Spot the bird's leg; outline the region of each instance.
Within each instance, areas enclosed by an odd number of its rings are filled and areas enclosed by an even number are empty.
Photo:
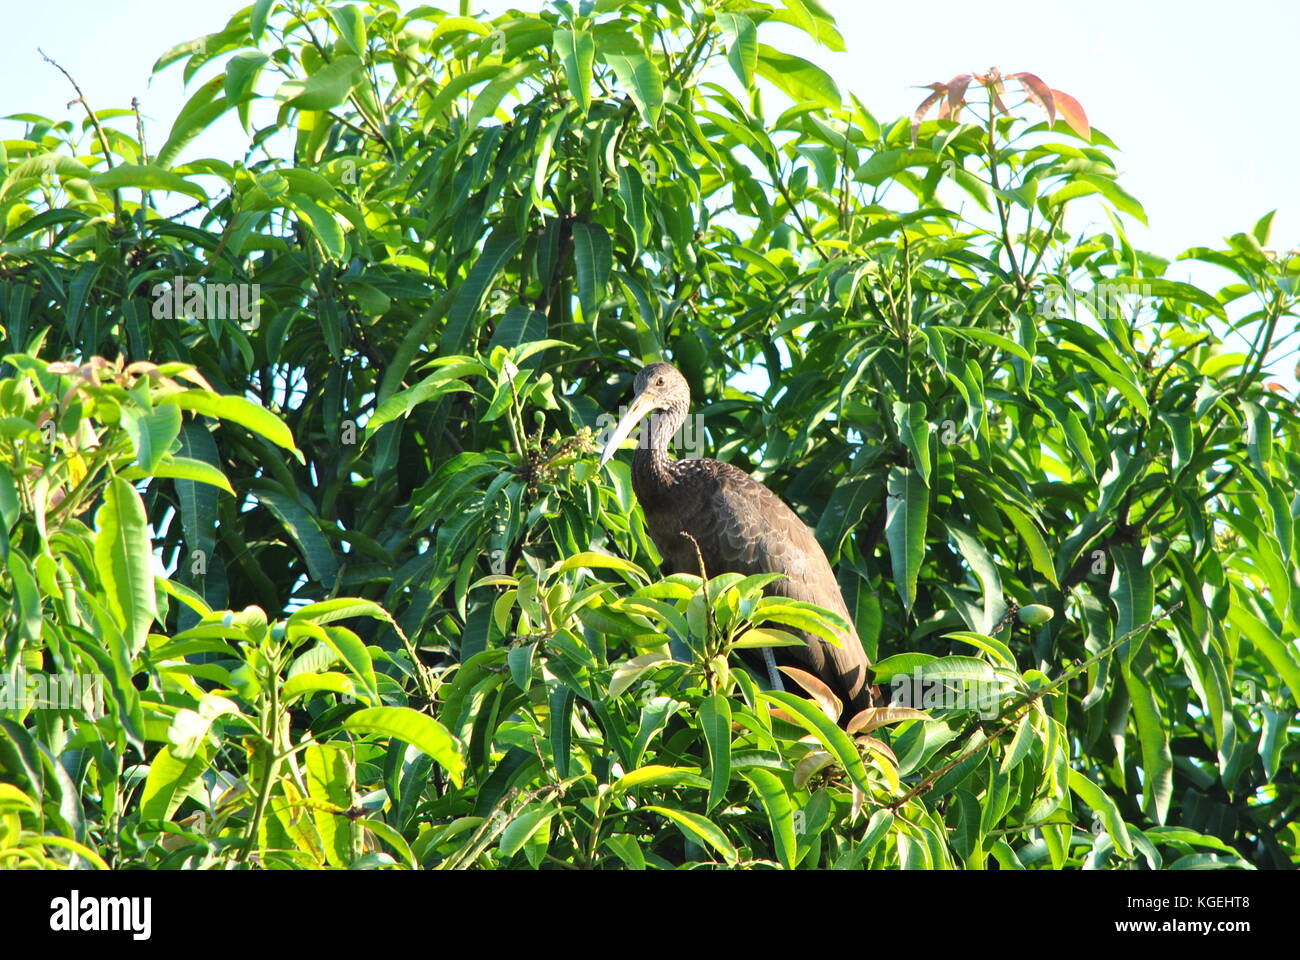
[[[784,686],[776,665],[774,655],[771,647],[762,647],[762,657],[767,669],[770,686],[773,690],[784,692]]]

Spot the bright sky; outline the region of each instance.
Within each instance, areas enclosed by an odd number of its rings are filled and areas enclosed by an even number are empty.
[[[1085,4],[986,4],[933,0],[922,3],[865,3],[858,0],[824,0],[838,19],[849,52],[832,54],[791,29],[763,27],[759,39],[813,60],[830,72],[844,91],[853,90],[881,121],[910,113],[926,93],[916,86],[997,65],[1005,72],[1029,71],[1080,100],[1093,123],[1120,146],[1121,183],[1145,205],[1151,226],[1129,230],[1135,245],[1171,257],[1190,245],[1222,246],[1222,237],[1249,229],[1262,214],[1277,208],[1271,247],[1284,250],[1300,245],[1300,190],[1295,183],[1300,134],[1294,111],[1294,70],[1300,13],[1296,0],[1198,0],[1182,3],[1141,0],[1090,0]],[[140,97],[155,150],[185,99],[179,67],[171,67],[150,85],[149,70],[156,57],[172,45],[219,29],[246,1],[44,0],[37,16],[24,15],[28,5],[2,0],[6,33],[0,65],[0,117],[24,111],[83,120],[80,106],[69,112],[65,104],[74,96],[62,75],[38,56],[38,45],[72,73],[95,108],[128,107],[132,96]],[[236,148],[210,138],[196,141],[185,156],[231,155]],[[472,6],[496,14],[510,7],[535,8],[542,0],[478,0]],[[1195,278],[1212,289],[1225,278],[1213,271]],[[16,136],[18,125],[0,123],[0,136]],[[226,117],[229,134],[239,134],[232,117]],[[458,0],[441,0],[454,11]]]

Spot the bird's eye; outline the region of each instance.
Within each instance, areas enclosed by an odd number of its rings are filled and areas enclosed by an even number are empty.
[[[656,385],[664,385],[665,381],[663,377],[659,377]]]

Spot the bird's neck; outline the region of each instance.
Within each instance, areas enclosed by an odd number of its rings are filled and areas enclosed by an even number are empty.
[[[670,495],[677,481],[676,471],[677,461],[668,454],[668,445],[683,421],[683,413],[676,411],[654,413],[649,419],[644,440],[637,447],[633,456],[632,473],[634,489],[640,501],[658,502]]]
[[[633,455],[632,470],[633,486],[638,498],[643,504],[660,502],[670,495],[676,482],[674,468],[675,462],[663,449],[644,447],[638,447]]]

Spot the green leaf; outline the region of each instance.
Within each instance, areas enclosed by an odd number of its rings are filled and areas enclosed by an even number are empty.
[[[343,55],[319,68],[304,80],[289,80],[280,85],[275,97],[302,111],[325,111],[340,105],[346,100],[354,86],[365,78],[363,63],[356,55]]]
[[[306,462],[295,444],[290,430],[277,416],[264,408],[242,397],[231,395],[223,395],[196,389],[191,389],[164,395],[156,400],[157,406],[173,405],[204,415],[237,423],[262,436],[279,446],[292,452],[300,462]]]
[[[346,696],[355,696],[357,690],[351,678],[339,672],[327,672],[325,673],[303,673],[295,675],[286,681],[280,691],[282,702],[288,705],[298,698],[318,692],[331,692]]]
[[[201,86],[181,110],[173,124],[167,140],[159,150],[154,161],[157,166],[164,169],[172,167],[181,150],[231,107],[231,102],[221,95],[225,78],[219,74]]]
[[[361,733],[371,733],[395,738],[410,744],[431,757],[443,767],[454,785],[460,788],[465,767],[464,748],[441,723],[428,715],[406,707],[376,707],[360,710],[348,716],[343,725],[345,729]]]
[[[1141,551],[1135,547],[1121,544],[1112,546],[1110,553],[1115,565],[1110,596],[1118,612],[1118,622],[1116,628],[1116,638],[1122,637],[1149,621],[1154,604],[1154,583],[1151,572],[1143,564]],[[1128,646],[1131,651],[1138,647],[1136,641]]]
[[[741,14],[718,12],[715,17],[716,21],[729,38],[728,60],[733,70],[747,89],[753,86],[755,72],[758,66],[758,45],[756,27],[750,18]]]
[[[1104,382],[1113,387],[1129,401],[1145,421],[1150,415],[1149,403],[1139,388],[1129,377],[1116,372],[1114,368],[1103,360],[1077,348],[1072,344],[1065,344],[1069,357],[1079,361],[1090,368]]]
[[[1069,410],[1061,424],[1066,443],[1087,472],[1088,477],[1094,481],[1097,479],[1096,460],[1090,441],[1079,417],[1074,411]],[[1173,465],[1175,473],[1179,466],[1177,453]]]
[[[757,55],[757,72],[793,99],[796,103],[810,101],[831,110],[838,109],[842,102],[840,93],[833,79],[825,71],[804,59],[778,51],[767,45],[759,43]]]
[[[202,483],[217,487],[233,495],[234,491],[224,474],[212,465],[203,461],[180,456],[166,458],[148,471],[138,467],[123,471],[122,475],[125,479],[134,480],[150,476],[158,478],[170,479]]]
[[[553,36],[554,45],[564,67],[569,91],[585,118],[590,108],[595,44],[590,34],[579,30],[555,29]]]
[[[886,809],[880,809],[875,812],[868,823],[867,829],[863,838],[855,847],[844,863],[836,862],[835,869],[855,869],[888,834],[896,819],[892,812]]]
[[[1276,209],[1267,213],[1256,222],[1251,232],[1257,242],[1262,246],[1267,246],[1270,241],[1273,221],[1276,213]]]
[[[585,320],[591,322],[605,296],[605,290],[612,265],[611,242],[605,228],[599,225],[578,222],[573,225],[574,252],[579,298]]]
[[[1122,665],[1122,671],[1131,701],[1134,721],[1141,744],[1143,776],[1142,791],[1144,812],[1158,824],[1163,824],[1167,818],[1173,791],[1173,763],[1167,729],[1151,686],[1127,665]]]
[[[966,680],[990,683],[996,678],[990,664],[980,658],[957,655],[951,655],[934,659],[918,666],[913,674],[925,679],[930,678],[950,680]]]
[[[6,564],[14,584],[12,608],[17,620],[20,635],[29,642],[36,643],[40,641],[42,621],[42,603],[40,591],[27,559],[19,552],[11,551],[7,559]],[[4,651],[9,654],[9,661],[13,662],[13,655],[7,642]]]
[[[1029,555],[1030,562],[1034,569],[1053,585],[1059,588],[1059,582],[1046,541],[1031,518],[1017,507],[1005,501],[999,501],[998,508],[1012,523]]]
[[[929,504],[929,489],[916,471],[894,465],[889,472],[887,484],[886,537],[889,544],[894,581],[905,610],[910,611],[916,599],[916,584],[924,556],[925,538]]]
[[[1024,347],[1009,338],[980,327],[955,327],[936,325],[935,329],[957,336],[988,343],[1027,362],[1032,362],[1032,357]]]
[[[973,533],[962,524],[950,520],[945,525],[954,542],[981,584],[984,597],[984,618],[977,630],[985,634],[989,633],[1000,620],[1007,608],[1003,595],[1001,579],[996,566],[988,552]]]
[[[131,440],[136,453],[136,462],[144,471],[152,473],[169,452],[181,429],[182,419],[180,410],[174,406],[160,406],[147,410],[124,407],[121,412],[121,424]]]
[[[677,825],[688,839],[706,843],[720,853],[728,865],[733,866],[738,862],[739,855],[724,833],[708,818],[695,813],[651,805],[640,808],[642,811],[659,814]]]
[[[915,672],[938,659],[935,655],[916,652],[908,652],[894,655],[876,662],[872,667],[872,673],[878,683],[884,684],[889,683],[895,676],[902,676],[911,677]]]
[[[456,99],[477,84],[490,80],[501,74],[507,68],[502,63],[489,63],[474,68],[451,79],[436,95],[425,112],[425,124],[430,127],[439,121]]]
[[[251,483],[251,493],[279,520],[302,555],[312,579],[327,589],[332,588],[338,569],[338,561],[331,546],[312,514],[296,499],[272,481],[258,480]]]
[[[675,767],[652,764],[634,770],[619,778],[610,787],[607,796],[608,800],[612,800],[626,793],[642,787],[657,787],[686,785],[700,787],[706,785],[697,767]]]
[[[97,569],[105,587],[108,603],[123,632],[132,659],[139,655],[146,643],[150,626],[157,615],[156,598],[152,568],[152,546],[148,532],[148,520],[143,502],[130,483],[119,477],[113,479],[104,490],[103,503],[96,516],[98,532],[95,538],[94,552]]]
[[[259,42],[266,25],[271,10],[275,3],[281,0],[256,0],[251,9],[249,25],[249,37],[255,43]]]
[[[1240,403],[1246,430],[1245,440],[1249,457],[1262,481],[1266,483],[1270,480],[1268,467],[1272,459],[1272,424],[1268,415],[1259,404],[1249,400],[1245,400]]]
[[[472,373],[484,373],[480,365],[469,363],[453,363],[436,371],[416,385],[392,394],[381,403],[366,425],[366,435],[368,439],[384,425],[407,415],[417,405],[453,392],[473,392],[472,388],[456,377]]]
[[[501,857],[506,860],[514,856],[538,830],[543,828],[560,809],[551,801],[536,801],[524,807],[519,814],[515,816],[501,834],[498,847]]]
[[[300,220],[319,241],[327,257],[336,260],[342,259],[346,251],[346,247],[344,231],[333,211],[308,196],[300,194],[291,194],[288,199],[291,207],[299,216]]]
[[[650,579],[644,570],[636,564],[621,558],[594,552],[584,552],[567,557],[548,568],[547,573],[548,578],[576,569],[591,568],[612,569],[633,574],[639,579],[646,582]]]
[[[786,10],[778,10],[771,13],[770,21],[790,24],[803,31],[815,40],[818,44],[836,52],[843,52],[845,48],[843,39],[835,25],[834,19],[823,5],[822,0],[781,0]]]
[[[236,104],[245,130],[249,129],[250,100],[253,95],[256,82],[269,59],[265,54],[255,50],[245,50],[234,55],[227,61],[223,85],[223,89],[227,101],[232,104]]]
[[[619,186],[618,199],[624,218],[632,232],[637,251],[645,241],[648,225],[644,184],[639,170],[631,164],[619,167]]]
[[[611,700],[620,696],[649,670],[656,669],[672,662],[664,653],[652,652],[635,657],[616,665],[605,695]]]
[[[1192,854],[1180,858],[1168,865],[1168,870],[1207,870],[1230,869],[1256,869],[1255,865],[1249,864],[1236,855],[1224,856],[1213,854]]]
[[[290,615],[288,623],[308,622],[324,624],[361,616],[393,623],[392,619],[382,606],[370,600],[354,597],[340,597],[309,604],[300,608]]]
[[[196,710],[182,708],[173,716],[171,725],[167,728],[167,738],[171,743],[174,756],[178,759],[187,760],[194,756],[207,737],[214,720],[221,716],[230,714],[239,715],[240,711],[233,701],[215,694],[205,694],[199,699]]]
[[[1034,731],[1033,717],[1032,713],[1026,713],[1018,725],[1016,733],[1008,750],[1004,755],[998,773],[1005,776],[1015,769],[1029,752],[1033,745],[1036,735]]]
[[[1130,858],[1134,855],[1133,844],[1127,828],[1117,806],[1099,787],[1080,772],[1070,769],[1068,773],[1070,789],[1090,808],[1100,816],[1112,840],[1124,856]]]
[[[364,16],[358,7],[350,4],[330,6],[329,14],[341,38],[356,56],[364,55],[367,45]]]
[[[400,856],[403,863],[409,868],[413,870],[419,869],[419,864],[410,846],[402,835],[385,822],[369,818],[363,817],[354,822],[359,826],[375,834],[383,840]]]
[[[1228,612],[1228,621],[1257,648],[1289,689],[1295,706],[1300,709],[1300,665],[1296,660],[1293,643],[1283,641],[1272,628],[1249,609],[1238,594],[1234,593]]]
[[[543,68],[545,63],[539,60],[529,60],[512,65],[493,79],[477,96],[466,120],[466,124],[471,130],[494,116],[502,100],[525,79]]]
[[[988,653],[1001,664],[1015,669],[1016,661],[1009,647],[1002,641],[990,636],[963,631],[955,631],[944,635],[944,639],[955,639],[972,645]]]
[[[930,436],[933,428],[927,418],[926,404],[920,402],[910,403],[895,401],[893,405],[893,413],[900,439],[908,449],[912,456],[913,462],[919,473],[922,482],[928,489],[930,482],[931,463],[930,452]]]
[[[859,751],[847,734],[825,715],[822,710],[811,702],[793,694],[782,691],[764,691],[759,696],[784,708],[797,722],[820,740],[828,752],[832,753],[858,788],[870,796],[871,790],[866,769]]]
[[[498,226],[487,238],[482,251],[457,293],[440,340],[440,354],[444,356],[462,353],[476,330],[473,323],[486,296],[500,273],[522,245],[519,237]]]
[[[730,781],[732,744],[731,737],[732,715],[728,699],[720,694],[713,694],[701,703],[699,711],[700,727],[705,736],[710,761],[711,781],[706,810],[711,811],[724,797]]]
[[[549,699],[548,738],[551,749],[551,757],[557,776],[561,779],[568,777],[572,756],[572,710],[576,695],[573,689],[564,683],[559,683],[552,690]]]
[[[1082,173],[1078,175],[1080,180],[1094,186],[1116,209],[1133,217],[1145,225],[1148,221],[1144,210],[1140,202],[1123,188],[1111,177]]]
[[[209,199],[207,194],[200,186],[169,170],[153,165],[120,164],[111,169],[93,176],[90,181],[94,188],[105,191],[130,187],[145,190],[159,190],[182,193],[206,204]]]
[[[206,749],[201,747],[190,757],[183,759],[177,756],[169,744],[156,755],[150,765],[140,800],[139,815],[146,819],[170,820],[185,798],[189,787],[202,775],[209,762]]]
[[[608,848],[621,860],[628,869],[637,870],[645,870],[646,863],[638,838],[625,834],[615,834],[604,838],[603,843]]]
[[[781,779],[770,771],[758,768],[751,768],[741,773],[753,785],[767,814],[772,833],[777,860],[787,869],[793,869],[797,858],[797,842],[793,819],[794,805]]]
[[[652,59],[642,53],[617,53],[602,51],[602,58],[614,71],[620,88],[629,94],[646,124],[652,127],[657,126],[664,101],[663,83],[658,69]]]
[[[898,148],[894,149],[874,152],[868,160],[857,168],[854,175],[855,180],[877,183],[896,176],[900,173],[912,167],[933,167],[940,162],[939,156],[929,149]],[[927,326],[924,330],[929,337],[929,331],[940,329],[935,326]]]
[[[957,823],[952,836],[952,844],[955,852],[965,861],[970,861],[976,851],[981,849],[983,834],[981,826],[981,811],[977,798],[967,790],[959,789],[955,791]]]

